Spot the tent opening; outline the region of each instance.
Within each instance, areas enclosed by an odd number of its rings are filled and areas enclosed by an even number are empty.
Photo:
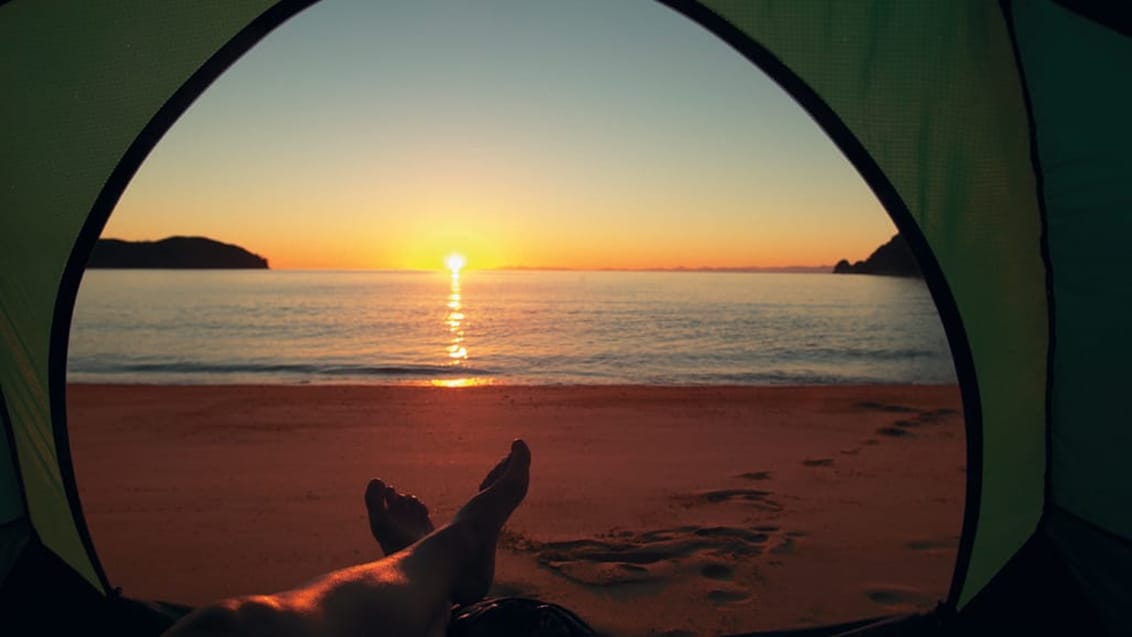
[[[119,201],[102,237],[134,242],[200,235],[222,244],[97,245],[80,289],[69,348],[68,411],[76,473],[86,518],[110,580],[130,595],[202,604],[220,597],[284,589],[317,574],[380,555],[366,522],[362,492],[373,475],[422,496],[438,521],[450,516],[509,438],[522,435],[536,453],[535,488],[501,538],[496,594],[539,596],[571,608],[599,629],[626,634],[734,633],[929,610],[948,596],[962,527],[966,458],[962,405],[953,362],[932,294],[919,276],[832,275],[837,260],[862,261],[897,232],[884,208],[833,143],[780,88],[715,36],[661,5],[529,7],[380,6],[326,0],[283,24],[218,79],[157,144]]]

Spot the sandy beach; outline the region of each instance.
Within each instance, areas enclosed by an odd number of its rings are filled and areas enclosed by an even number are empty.
[[[516,436],[528,441],[533,453],[531,490],[501,537],[495,590],[498,594],[532,596],[566,605],[603,632],[620,635],[706,635],[817,624],[933,607],[947,593],[962,521],[965,480],[965,445],[959,393],[954,386],[690,387],[623,386],[492,386],[460,389],[402,386],[201,386],[70,385],[68,415],[75,468],[88,523],[110,581],[131,596],[202,604],[220,597],[290,588],[326,571],[381,556],[367,525],[361,494],[369,477],[379,477],[427,502],[437,523],[447,520]]]

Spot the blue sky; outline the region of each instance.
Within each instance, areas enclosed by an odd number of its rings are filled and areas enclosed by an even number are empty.
[[[467,254],[470,266],[664,267],[817,265],[864,257],[895,230],[863,181],[809,117],[758,69],[702,28],[662,5],[638,0],[389,2],[325,0],[292,18],[232,66],[182,117],[145,162],[111,219],[104,236],[150,240],[173,234],[205,235],[242,245],[271,259],[274,268],[441,268],[443,255],[453,251]]]

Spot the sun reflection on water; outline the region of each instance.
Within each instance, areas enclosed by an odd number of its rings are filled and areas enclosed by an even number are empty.
[[[447,347],[447,354],[451,365],[462,365],[468,358],[467,350],[464,344],[465,339],[463,325],[465,317],[462,311],[462,298],[460,284],[460,273],[458,269],[452,269],[451,274],[450,290],[447,305],[449,310],[445,320],[449,331],[449,343]]]
[[[479,377],[463,377],[454,379],[434,379],[429,381],[429,385],[436,387],[455,388],[474,387],[490,385],[494,382],[491,379]]]
[[[444,321],[448,331],[448,339],[445,349],[448,366],[458,368],[465,366],[469,356],[465,340],[465,317],[463,299],[461,288],[461,271],[465,264],[465,259],[461,255],[453,254],[444,259],[450,273],[449,291],[446,301],[447,312]],[[454,388],[469,387],[491,384],[489,379],[468,376],[470,377],[442,378],[431,380],[429,384],[433,386]]]

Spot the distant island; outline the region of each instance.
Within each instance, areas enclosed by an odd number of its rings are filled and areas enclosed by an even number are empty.
[[[223,243],[203,237],[174,236],[157,241],[128,241],[116,239],[98,239],[88,264],[87,268],[145,269],[269,269],[267,259],[252,253],[239,246]]]
[[[897,234],[886,243],[879,247],[865,261],[858,261],[852,264],[843,259],[836,264],[833,270],[834,274],[866,274],[913,277],[922,277],[922,273],[912,252],[901,235]]]

